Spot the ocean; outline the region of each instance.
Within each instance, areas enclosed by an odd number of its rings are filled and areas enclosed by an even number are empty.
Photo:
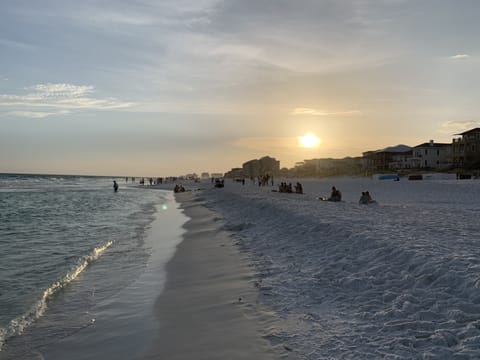
[[[117,178],[76,176],[0,174],[0,359],[80,359],[97,358],[136,359],[145,348],[156,325],[152,313],[153,303],[161,292],[166,277],[164,267],[173,254],[183,232],[182,227],[187,218],[182,214],[170,191],[143,189]],[[121,186],[118,192],[113,191],[113,179]],[[123,346],[125,337],[129,339],[128,346]]]

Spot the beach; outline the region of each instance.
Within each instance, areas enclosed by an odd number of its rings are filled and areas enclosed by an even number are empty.
[[[190,191],[174,196],[172,183],[156,187],[128,185],[117,178],[118,192],[113,192],[111,179],[93,177],[8,175],[1,179],[7,185],[0,195],[9,205],[10,211],[2,213],[5,221],[0,229],[2,235],[0,311],[0,359],[70,359],[74,360],[95,359],[245,359],[258,358],[267,359],[288,358],[289,353],[282,343],[271,343],[271,337],[278,325],[276,316],[270,308],[257,302],[258,290],[254,269],[245,254],[241,253],[218,214],[206,208],[202,196],[210,187],[206,184],[200,184],[204,190],[199,190],[193,183],[188,185]]]
[[[215,212],[204,225],[211,226],[217,220],[230,235],[229,239],[252,266],[251,270],[256,282],[257,306],[271,311],[275,324],[264,336],[272,346],[281,346],[292,358],[307,359],[477,359],[480,355],[480,247],[477,242],[477,215],[479,211],[480,185],[477,181],[437,180],[416,182],[403,179],[399,181],[379,181],[368,178],[347,178],[301,179],[305,194],[278,193],[276,186],[259,186],[248,181],[245,185],[227,179],[224,188],[214,188],[208,184],[185,184],[195,193],[195,201]],[[327,197],[333,185],[343,193],[342,202],[319,201],[319,197]],[[368,190],[377,203],[369,205],[358,204],[360,194]],[[225,291],[225,302],[235,302],[238,292]],[[177,270],[171,269],[173,279]]]
[[[106,179],[58,178],[46,177],[22,177],[1,195],[12,204],[46,203],[45,209],[52,209],[51,203],[66,202],[52,213],[38,209],[34,218],[40,225],[27,232],[20,210],[11,214],[10,227],[20,231],[2,230],[4,237],[23,235],[21,243],[12,238],[9,243],[33,249],[33,253],[10,246],[4,247],[2,266],[16,276],[1,272],[5,279],[34,289],[26,301],[15,293],[13,283],[8,298],[2,297],[2,359],[178,359],[475,359],[480,357],[480,246],[478,242],[478,224],[480,184],[477,180],[381,181],[368,178],[282,179],[278,181],[302,182],[304,194],[278,192],[278,186],[260,186],[253,182],[242,183],[226,179],[224,188],[215,188],[211,182],[180,181],[187,191],[173,194],[174,183],[150,186],[120,185],[119,193],[114,193]],[[328,195],[333,185],[342,192],[342,202],[319,201]],[[360,194],[368,190],[377,203],[359,205]],[[57,232],[52,244],[52,224],[71,232]],[[63,214],[72,202],[71,212],[77,216],[72,220]],[[32,258],[41,260],[47,271],[31,262]],[[16,312],[11,303],[22,304],[24,308]],[[80,214],[78,203],[86,207]],[[106,204],[98,206],[99,197]]]
[[[164,291],[155,304],[155,314],[160,324],[157,340],[147,355],[147,359],[165,358],[175,360],[198,359],[273,359],[286,357],[281,350],[272,346],[266,339],[262,338],[270,328],[274,326],[274,317],[259,308],[256,299],[258,290],[254,287],[255,277],[245,260],[221,226],[220,217],[206,207],[191,191],[177,195],[185,214],[192,219],[185,224],[186,233],[173,258],[167,265],[167,281]]]

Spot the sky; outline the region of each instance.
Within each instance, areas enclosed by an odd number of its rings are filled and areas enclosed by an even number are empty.
[[[293,167],[296,162],[314,158],[360,156],[362,152],[399,144],[414,146],[431,140],[450,143],[455,134],[479,125],[480,42],[479,1],[471,0],[84,0],[1,0],[0,5],[0,172],[109,175],[168,176],[206,172],[225,172],[249,160],[269,155],[279,159],[282,167]],[[298,136],[313,132],[320,140],[319,145],[311,148],[299,146]]]

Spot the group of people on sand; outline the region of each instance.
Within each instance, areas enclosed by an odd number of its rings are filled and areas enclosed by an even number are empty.
[[[274,184],[274,180],[273,175],[266,174],[262,176],[258,176],[258,185],[261,186],[267,186],[269,183],[270,182],[272,187]],[[252,179],[253,181],[253,178]]]
[[[185,192],[185,187],[184,189],[183,185],[180,185],[176,184],[174,188],[174,192],[177,193],[181,192]]]
[[[224,186],[224,179],[215,179],[214,186],[214,187],[219,188],[223,188]]]
[[[281,182],[278,186],[278,192],[287,193],[293,193],[292,185],[291,183],[287,184],[286,182]]]
[[[342,200],[342,195],[340,191],[334,186],[333,185],[332,190],[330,197],[326,198],[319,198],[322,200],[337,202]],[[371,195],[370,195],[369,191],[364,191],[361,196],[359,200],[359,204],[369,204],[376,203],[376,201],[372,199]]]
[[[372,199],[371,195],[370,195],[369,191],[364,191],[366,192],[362,192],[362,194],[359,200],[359,204],[366,204],[375,203],[376,201]]]
[[[288,193],[292,193],[294,192],[291,183],[282,182],[279,184],[279,188],[278,192]],[[303,188],[301,184],[302,183],[297,182],[295,185],[295,193],[299,194],[303,194]]]

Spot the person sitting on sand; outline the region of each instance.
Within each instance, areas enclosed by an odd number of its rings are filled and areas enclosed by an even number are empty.
[[[184,189],[183,185],[180,185],[176,184],[174,190],[175,193],[184,192],[185,192],[185,187]]]
[[[359,204],[368,204],[369,202],[369,198],[366,193],[367,192],[362,192],[362,194],[359,200]]]
[[[303,188],[301,184],[302,183],[297,182],[295,186],[295,193],[299,194],[303,194]]]
[[[376,201],[372,199],[372,198],[369,192],[367,190],[366,192],[362,192],[362,195],[359,201],[359,204],[371,204],[376,203]]]
[[[342,196],[340,191],[334,186],[333,185],[332,190],[330,197],[329,196],[328,201],[333,201],[338,202],[336,201],[341,201],[341,196]]]
[[[368,190],[367,192],[366,190],[365,194],[367,197],[369,202],[374,202],[374,201],[371,196]]]

